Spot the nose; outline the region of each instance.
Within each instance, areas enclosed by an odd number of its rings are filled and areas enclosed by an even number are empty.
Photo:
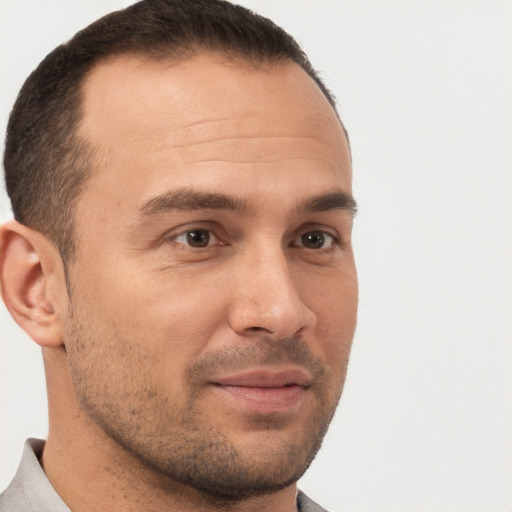
[[[233,287],[233,299],[229,314],[229,322],[232,329],[238,334],[244,336],[251,336],[264,334],[276,339],[282,339],[299,336],[305,329],[314,325],[316,318],[314,314],[304,303],[300,296],[284,254],[281,250],[271,254],[267,253],[248,258],[241,264],[242,268],[231,269],[237,277],[232,283]]]

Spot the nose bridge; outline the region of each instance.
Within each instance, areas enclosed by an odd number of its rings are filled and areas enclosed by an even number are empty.
[[[277,338],[292,337],[313,321],[313,314],[303,302],[289,268],[289,263],[281,246],[277,244],[271,246],[267,245],[259,250],[246,255],[240,263],[242,267],[237,269],[240,280],[237,280],[230,320],[232,328],[239,333],[245,335],[262,331],[272,334]]]

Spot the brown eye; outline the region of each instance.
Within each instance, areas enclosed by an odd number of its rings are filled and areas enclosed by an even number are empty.
[[[305,233],[300,236],[295,245],[306,248],[311,249],[325,249],[330,247],[333,245],[334,241],[333,237],[327,233],[319,230],[311,231]]]
[[[209,230],[205,229],[192,229],[184,232],[174,237],[174,241],[194,248],[203,248],[207,247],[212,244],[210,243],[215,241],[215,237]]]
[[[187,234],[187,241],[190,246],[195,247],[205,247],[208,245],[210,238],[210,233],[205,230],[196,230],[194,231],[189,231]]]

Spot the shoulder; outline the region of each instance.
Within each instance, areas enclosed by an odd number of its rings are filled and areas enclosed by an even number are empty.
[[[26,442],[20,465],[16,474],[10,485],[7,488],[0,496],[0,512],[69,512],[69,509],[60,498],[49,482],[39,462],[39,457],[44,447],[44,441],[34,439],[30,439]]]
[[[299,491],[297,496],[297,500],[298,508],[299,512],[329,512],[323,508],[303,493],[303,492]]]

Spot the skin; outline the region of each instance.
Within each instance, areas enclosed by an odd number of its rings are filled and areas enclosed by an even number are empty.
[[[294,63],[251,66],[212,54],[201,54],[179,63],[155,62],[129,56],[98,65],[84,83],[84,115],[78,132],[95,150],[94,172],[78,200],[75,217],[78,251],[66,274],[57,251],[43,236],[13,221],[2,228],[1,269],[3,297],[14,318],[43,348],[49,398],[50,430],[42,462],[49,479],[71,510],[256,510],[295,511],[295,483],[316,453],[341,395],[356,320],[357,280],[352,248],[351,166],[347,143],[336,115],[314,82]]]

